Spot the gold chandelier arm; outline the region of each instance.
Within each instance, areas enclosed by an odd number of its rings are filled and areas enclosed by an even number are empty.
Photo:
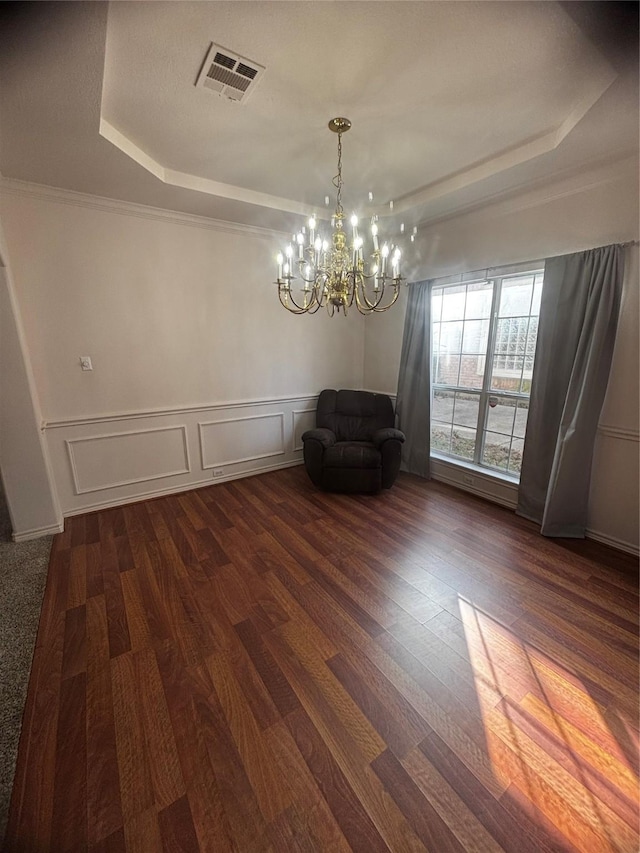
[[[383,282],[377,299],[372,302],[369,299],[363,286],[356,291],[356,305],[360,313],[364,315],[372,313],[381,313],[387,310],[393,306],[397,300],[399,295],[400,279],[393,279],[391,285],[394,289],[393,295],[389,303],[385,305],[380,305],[383,301],[386,288],[385,283]]]
[[[283,307],[287,309],[290,312],[297,315],[301,314],[306,313],[305,309],[297,309],[289,304],[285,296],[284,300],[282,294],[279,290],[278,296],[279,294],[279,300]]]
[[[361,283],[356,292],[356,303],[361,313],[369,313],[375,310],[378,305],[383,301],[386,284],[383,278],[379,290],[374,292],[378,294],[377,299],[370,301],[366,291],[364,280]]]
[[[393,288],[394,286],[394,293],[391,301],[386,305],[379,308],[377,304],[373,309],[374,312],[379,313],[386,311],[394,305],[398,298],[400,290],[400,285],[394,281]]]
[[[283,287],[278,284],[278,294],[281,304],[292,313],[297,314],[307,313],[312,314],[316,312],[321,307],[321,302],[319,301],[316,287],[309,291],[310,295],[309,301],[305,300],[303,304],[298,304],[292,294],[290,288]]]

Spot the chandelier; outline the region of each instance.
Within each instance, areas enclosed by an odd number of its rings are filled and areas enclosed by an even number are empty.
[[[338,135],[338,172],[332,181],[337,191],[335,211],[331,219],[332,232],[329,240],[321,234],[314,215],[308,221],[308,235],[304,226],[277,258],[278,270],[277,284],[280,303],[294,314],[313,313],[325,306],[330,316],[336,311],[345,313],[353,303],[361,314],[386,311],[396,302],[403,279],[400,274],[400,247],[384,242],[381,247],[378,235],[377,216],[372,217],[370,228],[373,251],[365,258],[364,239],[358,228],[359,220],[355,213],[350,217],[351,243],[344,229],[345,217],[342,205],[342,135],[351,128],[351,120],[337,116],[328,123],[329,129]]]

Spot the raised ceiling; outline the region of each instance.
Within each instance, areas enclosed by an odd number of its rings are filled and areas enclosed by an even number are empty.
[[[577,12],[583,7],[611,21],[615,3],[487,2],[235,2],[23,3],[5,16],[0,77],[2,88],[0,170],[3,176],[259,226],[289,229],[312,211],[322,214],[336,164],[336,137],[327,130],[327,121],[338,114],[350,117],[354,127],[344,138],[344,207],[386,215],[393,200],[395,215],[415,226],[553,175],[632,152],[637,149],[638,106],[636,66],[623,56],[629,47],[618,39],[602,39],[608,28]],[[236,103],[194,86],[212,41],[265,67],[262,78],[244,102]]]

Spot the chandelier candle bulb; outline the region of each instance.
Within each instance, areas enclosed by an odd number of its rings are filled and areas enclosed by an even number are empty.
[[[379,250],[378,235],[378,225],[374,222],[371,227],[371,232],[373,240],[374,250],[377,253]]]
[[[400,259],[400,254],[397,249],[393,256],[392,261],[392,266],[393,278],[395,279],[399,277]]]
[[[382,248],[382,258],[381,277],[384,279],[386,272],[388,253],[389,255],[389,246],[385,243]]]
[[[298,257],[300,261],[304,260],[304,254],[303,256],[304,248],[304,236],[301,232],[297,235],[298,251]]]
[[[396,247],[393,257],[393,278],[396,279],[400,278],[400,265],[401,251],[399,247]]]
[[[353,245],[353,266],[355,272],[358,267],[358,261],[363,241],[361,237],[355,237]]]
[[[281,252],[277,255],[276,261],[277,259],[278,271],[278,280],[282,279],[283,271],[283,262],[284,258]]]

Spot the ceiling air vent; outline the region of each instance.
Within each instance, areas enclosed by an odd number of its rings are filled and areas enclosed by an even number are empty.
[[[219,95],[235,101],[245,101],[249,94],[253,91],[265,70],[264,66],[251,60],[241,56],[219,45],[212,44],[206,56],[196,83],[197,87],[204,88]]]

